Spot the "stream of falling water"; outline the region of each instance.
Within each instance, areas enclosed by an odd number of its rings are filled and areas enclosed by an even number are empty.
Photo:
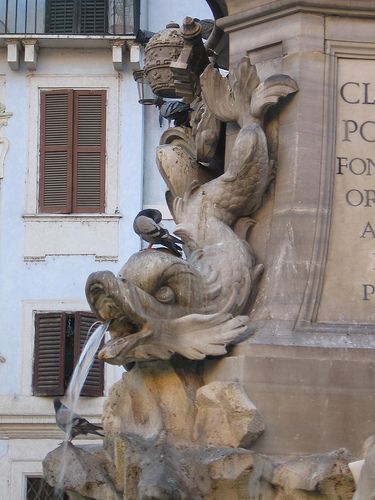
[[[71,411],[71,417],[75,413],[79,397],[83,386],[94,360],[97,351],[105,334],[108,329],[110,322],[100,324],[97,327],[89,337],[83,349],[78,362],[71,377],[68,388],[66,392],[66,399],[64,403]],[[72,418],[69,418],[70,423],[66,430],[63,445],[61,467],[58,480],[58,487],[61,487],[63,484],[67,462],[66,464],[67,455],[66,452],[72,427]]]

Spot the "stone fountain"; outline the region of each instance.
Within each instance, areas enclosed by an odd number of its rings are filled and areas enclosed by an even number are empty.
[[[274,455],[254,451],[254,444],[267,429],[267,415],[262,415],[240,381],[240,374],[232,373],[231,380],[206,380],[207,366],[212,370],[235,346],[237,357],[243,343],[254,334],[254,325],[250,318],[264,268],[248,243],[257,215],[276,175],[277,117],[298,91],[298,83],[288,75],[275,73],[262,80],[248,57],[241,58],[225,77],[210,61],[200,34],[200,25],[187,17],[181,29],[173,25],[150,41],[146,51],[146,75],[150,82],[157,81],[159,95],[183,97],[192,109],[189,126],[171,127],[162,135],[156,156],[159,170],[168,187],[166,199],[176,224],[175,232],[183,241],[185,258],[180,258],[163,249],[141,251],[133,255],[116,276],[110,272],[97,272],[89,276],[86,287],[88,303],[100,321],[110,321],[110,338],[98,356],[106,362],[128,368],[121,380],[112,387],[103,412],[104,446],[67,446],[63,487],[74,498],[145,500],[157,499],[214,500],[266,499],[351,498],[355,486],[347,464],[354,459],[344,448],[324,454]],[[50,484],[56,485],[62,458],[60,447],[49,454],[44,463],[45,477]],[[170,62],[161,69],[155,60],[161,51],[152,51],[155,44],[169,52]],[[224,150],[226,123],[234,131]]]

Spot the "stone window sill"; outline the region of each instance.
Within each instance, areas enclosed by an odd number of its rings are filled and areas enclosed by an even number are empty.
[[[23,218],[25,229],[24,261],[44,261],[48,255],[93,255],[97,261],[118,261],[118,228],[121,215],[117,214],[25,214]]]

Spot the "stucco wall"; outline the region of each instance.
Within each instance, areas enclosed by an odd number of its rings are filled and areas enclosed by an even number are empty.
[[[42,457],[57,445],[62,436],[55,426],[51,398],[33,398],[31,389],[34,336],[33,311],[88,309],[83,291],[87,277],[93,271],[107,269],[117,273],[129,256],[140,249],[140,240],[132,231],[133,218],[143,205],[155,205],[165,209],[164,188],[155,164],[155,149],[162,131],[159,127],[158,110],[154,108],[144,109],[138,103],[137,90],[127,56],[122,73],[113,68],[110,45],[108,48],[40,48],[36,71],[29,71],[22,62],[18,71],[13,71],[8,65],[6,47],[0,47],[0,101],[12,115],[7,126],[0,129],[0,134],[10,141],[4,165],[4,175],[0,182],[0,298],[2,306],[0,355],[0,489],[2,498],[23,499],[26,475],[40,475]],[[39,108],[39,89],[55,87],[105,88],[108,96],[106,214],[88,217],[64,216],[37,216]],[[181,22],[186,15],[204,18],[212,16],[205,1],[181,2],[158,1],[142,2],[142,29],[153,31],[162,30],[171,19]],[[104,398],[86,399],[80,403],[79,411],[94,421],[99,419]],[[106,369],[106,391],[121,376],[122,370],[108,365]]]

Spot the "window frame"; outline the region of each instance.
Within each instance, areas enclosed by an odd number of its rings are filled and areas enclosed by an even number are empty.
[[[108,95],[106,89],[78,89],[74,87],[64,88],[41,89],[39,95],[39,108],[40,112],[39,129],[39,173],[38,196],[38,214],[62,214],[67,215],[90,214],[104,214],[106,210],[106,174],[107,140],[107,105]],[[99,194],[97,206],[79,206],[78,199],[79,194],[78,190],[79,160],[79,153],[96,154],[99,161]],[[46,204],[45,180],[46,176],[47,154],[55,152],[61,152],[66,153],[66,190],[65,205],[50,205]],[[101,116],[100,131],[100,145],[79,145],[79,138],[80,126],[79,122],[80,116],[79,100],[80,96],[95,96],[101,98],[100,112]],[[56,144],[52,145],[46,144],[47,127],[46,120],[48,95],[67,95],[66,109],[67,121],[67,133],[66,144]]]
[[[19,375],[20,379],[20,397],[27,401],[31,398],[34,400],[39,398],[32,395],[32,384],[33,362],[35,339],[35,323],[34,318],[36,313],[49,311],[64,312],[68,310],[83,311],[90,312],[86,300],[61,299],[59,300],[49,299],[40,299],[36,300],[22,300],[21,317],[20,359],[20,371]],[[118,366],[104,363],[104,396],[107,396],[109,388],[120,379],[123,373],[123,368]],[[43,406],[45,398],[40,398]],[[11,395],[9,400],[11,402]]]
[[[56,491],[54,491],[54,488],[47,483],[43,476],[43,474],[39,475],[31,474],[33,475],[25,475],[26,484],[25,487],[25,500],[28,500],[28,484],[29,480],[40,480],[47,485],[48,488],[54,493],[54,497],[52,498],[58,498],[58,500],[69,500],[69,497],[67,493],[63,491],[56,494]],[[38,498],[40,494],[40,490],[39,492],[38,496]],[[40,485],[39,488],[40,489]]]
[[[119,124],[120,120],[119,111],[123,105],[120,95],[120,79],[112,74],[98,74],[54,75],[44,75],[37,73],[29,80],[29,93],[28,100],[29,104],[27,126],[29,132],[26,146],[28,153],[27,158],[25,204],[24,213],[26,217],[36,216],[39,220],[46,215],[50,218],[62,219],[75,218],[77,214],[41,214],[38,211],[40,164],[40,92],[57,89],[98,90],[105,90],[107,94],[107,114],[112,119],[107,121],[106,132],[105,191],[105,214],[97,214],[93,215],[98,221],[106,215],[113,216],[118,213],[118,195],[120,139],[121,133],[122,148],[128,148],[134,144],[134,137],[132,142],[127,141],[127,135],[122,136]],[[142,120],[142,108],[135,99],[129,111],[134,120],[138,116],[138,122]],[[136,91],[130,83],[128,91]],[[141,139],[139,138],[139,150],[141,153]]]
[[[26,460],[25,459],[21,460],[20,458],[11,460],[10,465],[10,477],[9,488],[10,498],[26,499],[27,489],[27,477],[39,477],[43,476],[42,461],[38,456],[38,458]]]
[[[123,79],[120,74],[102,70],[94,66],[93,54],[87,52],[87,57],[82,61],[82,65],[72,75],[60,74],[57,66],[54,74],[44,74],[37,72],[29,79],[28,94],[29,105],[25,114],[27,131],[25,147],[25,194],[23,220],[25,231],[24,262],[44,262],[49,255],[91,255],[97,261],[118,262],[119,250],[119,225],[123,216],[121,212],[122,208],[137,206],[142,197],[142,171],[143,145],[141,131],[143,124],[143,110],[137,100],[137,91],[131,79]],[[107,112],[106,143],[105,178],[105,213],[85,214],[42,214],[38,212],[39,168],[40,104],[40,91],[64,88],[107,90]],[[127,226],[123,230],[134,251],[139,249],[132,243],[133,231]],[[132,188],[126,195],[120,209],[119,194],[125,192],[130,184]],[[71,237],[79,231],[80,238]],[[96,236],[101,233],[101,239]]]
[[[45,311],[34,313],[34,353],[32,367],[32,395],[44,397],[51,396],[62,396],[66,393],[65,380],[66,344],[67,321],[69,317],[74,316],[73,361],[73,370],[77,363],[81,352],[85,343],[81,336],[87,334],[93,324],[97,321],[93,313],[85,311]],[[80,395],[87,397],[102,397],[104,394],[104,363],[99,361],[96,357],[96,363],[91,367],[87,378]],[[46,346],[46,337],[41,332],[43,326],[43,322],[53,330],[47,330],[47,334],[52,340],[52,347],[54,343],[55,345],[55,354],[57,350],[57,355],[51,354],[51,342],[48,347],[44,347],[44,353],[42,358],[40,346]],[[90,318],[89,325],[82,329],[83,321],[86,321]],[[49,385],[51,377],[56,379],[55,385]],[[93,386],[93,382],[97,378],[99,382],[97,386]],[[59,334],[55,335],[57,325],[59,325]],[[53,361],[58,363],[57,368]],[[56,346],[59,341],[58,350]],[[47,375],[44,373],[48,370]]]

